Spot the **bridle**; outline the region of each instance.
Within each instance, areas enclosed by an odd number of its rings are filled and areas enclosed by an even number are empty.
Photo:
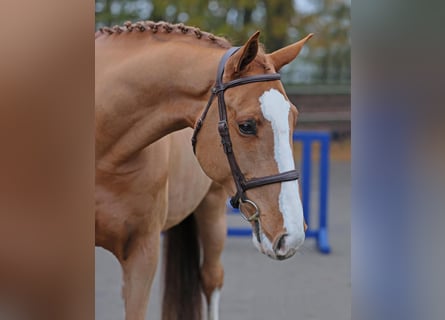
[[[234,181],[237,191],[235,195],[231,197],[230,202],[233,208],[239,208],[243,217],[250,222],[256,222],[257,228],[257,237],[260,243],[258,229],[258,220],[260,215],[260,211],[258,207],[253,201],[248,199],[245,192],[250,189],[270,184],[294,180],[298,179],[299,175],[297,171],[293,170],[273,175],[247,180],[240,169],[233,152],[227,119],[227,109],[224,98],[224,93],[227,89],[246,84],[257,82],[280,80],[280,73],[256,75],[240,78],[224,83],[222,79],[226,62],[230,56],[240,49],[240,47],[232,47],[224,54],[219,63],[215,85],[212,89],[210,98],[204,110],[195,127],[192,139],[193,152],[196,154],[196,148],[197,136],[200,130],[215,96],[218,96],[218,105],[219,115],[218,130],[221,138],[221,142],[229,163]],[[249,217],[241,210],[240,206],[244,204],[248,204],[253,207],[255,213]]]

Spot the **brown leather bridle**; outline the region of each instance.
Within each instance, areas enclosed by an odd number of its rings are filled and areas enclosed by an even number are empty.
[[[271,81],[280,80],[280,74],[276,73],[250,76],[237,79],[224,83],[222,79],[225,65],[229,57],[241,48],[239,47],[232,47],[224,54],[219,63],[215,85],[212,89],[210,98],[204,110],[195,127],[192,139],[193,152],[196,154],[196,149],[197,136],[200,130],[215,96],[218,96],[218,103],[219,117],[218,130],[221,138],[221,142],[229,163],[234,181],[237,191],[235,195],[231,197],[230,202],[233,208],[238,208],[243,204],[249,204],[255,209],[255,213],[249,217],[241,210],[240,211],[244,218],[251,222],[256,222],[256,232],[258,240],[260,243],[258,221],[260,213],[258,206],[252,201],[247,198],[245,192],[250,189],[270,184],[278,183],[286,181],[290,181],[298,179],[299,175],[297,171],[293,170],[273,175],[247,180],[241,171],[235,157],[232,147],[227,119],[227,109],[224,98],[224,94],[225,90],[241,85],[257,82]]]

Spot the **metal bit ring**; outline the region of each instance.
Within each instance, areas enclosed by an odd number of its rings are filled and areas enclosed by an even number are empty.
[[[247,199],[244,200],[240,198],[239,201],[239,210],[241,215],[246,221],[250,222],[258,220],[260,214],[258,206],[252,201]],[[250,205],[255,209],[255,213],[249,217],[242,211],[242,205],[246,203]]]

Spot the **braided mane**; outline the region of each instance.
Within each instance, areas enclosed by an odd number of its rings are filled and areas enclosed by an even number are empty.
[[[231,46],[230,42],[226,39],[222,37],[218,37],[210,33],[202,31],[196,27],[187,26],[182,23],[174,24],[162,21],[158,22],[148,21],[141,21],[134,23],[127,21],[122,26],[116,25],[112,27],[102,27],[95,33],[95,38],[105,35],[122,34],[134,32],[144,32],[149,34],[149,30],[153,34],[157,33],[185,35],[194,35],[197,39],[208,40],[212,43],[214,43],[223,48],[230,48]]]

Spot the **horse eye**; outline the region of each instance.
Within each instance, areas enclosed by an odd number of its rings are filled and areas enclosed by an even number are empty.
[[[255,120],[248,120],[244,122],[239,124],[239,129],[241,133],[248,135],[255,135],[257,132],[256,124]]]

